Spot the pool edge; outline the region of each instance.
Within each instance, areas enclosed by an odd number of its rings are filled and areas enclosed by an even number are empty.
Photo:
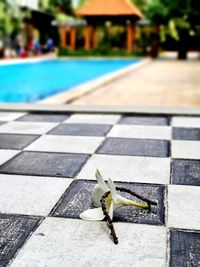
[[[131,72],[132,71],[142,67],[152,62],[152,59],[148,58],[144,59],[137,63],[135,63],[121,69],[102,76],[91,81],[87,82],[75,87],[72,87],[69,91],[65,91],[57,94],[53,96],[48,97],[43,100],[38,101],[35,103],[40,104],[68,104],[81,97],[88,94],[102,86],[107,84],[118,79],[123,76]]]
[[[36,112],[67,113],[91,113],[96,114],[100,113],[105,114],[141,114],[170,115],[183,115],[190,116],[188,115],[196,116],[200,116],[200,108],[184,107],[145,107],[139,106],[135,107],[131,106],[93,106],[71,105],[59,105],[53,104],[55,105],[33,104],[0,104],[0,111],[11,112]]]

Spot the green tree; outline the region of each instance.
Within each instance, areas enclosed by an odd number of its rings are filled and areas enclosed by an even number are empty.
[[[179,43],[178,56],[180,59],[184,59],[187,57],[188,45],[189,34],[190,30],[194,30],[194,35],[199,30],[197,30],[200,23],[200,7],[196,0],[184,0],[186,1],[179,0],[173,1],[175,0],[152,0],[146,7],[146,15],[151,21],[157,25],[163,25],[168,28],[169,34],[171,31],[171,36],[177,36]],[[171,25],[172,27],[168,27]],[[173,29],[173,31],[169,30]],[[177,34],[174,33],[177,32]]]
[[[148,4],[148,0],[131,0],[131,2],[143,12]]]
[[[71,0],[44,0],[46,1],[42,0],[40,2],[40,6],[50,13],[54,15],[58,12],[62,12],[66,14],[72,14],[73,12],[71,2]]]
[[[144,9],[146,17],[147,17],[153,22],[157,24],[161,24],[166,23],[166,22],[168,18],[168,8],[162,0],[153,0],[146,5]]]
[[[23,21],[25,17],[30,16],[30,15],[28,12],[24,11],[23,12],[17,4],[10,4],[10,2],[4,0],[0,0],[0,38],[2,38],[6,36],[14,37],[22,30],[23,26]]]
[[[81,6],[85,4],[88,0],[79,0],[79,6]]]

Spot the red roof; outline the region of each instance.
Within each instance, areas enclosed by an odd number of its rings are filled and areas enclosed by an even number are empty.
[[[130,0],[87,0],[89,1],[77,10],[76,14],[80,16],[136,16],[140,18],[143,18],[143,14],[141,12],[137,7],[132,4]]]

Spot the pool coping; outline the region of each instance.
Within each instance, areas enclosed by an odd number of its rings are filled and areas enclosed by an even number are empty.
[[[54,55],[49,55],[45,56],[41,56],[26,58],[18,58],[6,59],[0,60],[0,66],[12,65],[17,64],[23,64],[32,63],[36,63],[44,61],[48,61],[53,59],[57,59],[58,58]]]
[[[93,106],[71,105],[55,105],[33,104],[23,104],[0,104],[0,111],[10,112],[8,111],[17,112],[35,112],[64,113],[68,112],[69,113],[87,113],[100,114],[98,113],[105,114],[144,114],[151,115],[149,114],[156,115],[171,115],[200,116],[200,108],[182,107],[144,107],[136,106],[138,107],[128,106]]]
[[[42,100],[36,102],[36,103],[43,104],[69,104],[75,100],[76,100],[83,96],[88,94],[98,89],[102,86],[110,83],[133,71],[145,66],[151,62],[152,62],[152,59],[148,58],[146,59],[142,59],[140,62],[132,64],[119,70],[111,72],[112,73],[107,74],[95,79],[77,86],[70,88],[70,90],[66,91],[64,91],[55,95],[48,97]]]

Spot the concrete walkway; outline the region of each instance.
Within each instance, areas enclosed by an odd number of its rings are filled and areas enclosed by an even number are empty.
[[[179,61],[172,58],[170,59],[163,58],[152,62],[148,65],[109,84],[98,88],[94,92],[75,100],[72,104],[89,105],[121,105],[151,107],[151,106],[164,107],[195,107],[200,106],[200,61],[196,59],[191,59],[187,61]]]

